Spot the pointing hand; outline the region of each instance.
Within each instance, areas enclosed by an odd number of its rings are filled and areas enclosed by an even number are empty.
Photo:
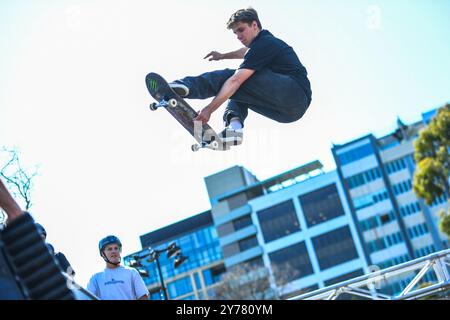
[[[224,56],[220,53],[216,51],[213,51],[209,53],[203,58],[205,59],[209,57],[209,61],[217,61],[222,59],[223,57]]]

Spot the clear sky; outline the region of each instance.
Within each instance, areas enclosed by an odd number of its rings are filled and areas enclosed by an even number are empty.
[[[450,102],[450,2],[446,0],[354,0],[338,1],[330,0],[184,1],[180,0],[150,1],[73,0],[51,1],[0,0],[0,146],[19,147],[23,163],[40,166],[40,174],[35,180],[33,216],[48,228],[48,241],[67,256],[77,273],[76,281],[85,286],[91,274],[102,269],[104,264],[97,251],[98,240],[109,233],[122,238],[124,255],[140,250],[139,236],[210,208],[203,177],[235,165],[245,166],[259,178],[264,179],[316,159],[321,160],[327,171],[335,168],[330,149],[333,144],[344,143],[369,133],[381,136],[393,130],[398,116],[406,123],[420,120],[421,113]],[[313,92],[313,101],[305,116],[294,124],[280,124],[251,112],[246,122],[244,145],[225,153],[202,150],[196,153],[189,151],[193,140],[166,111],[150,112],[147,106],[152,100],[145,87],[145,75],[151,71],[158,72],[169,80],[223,68],[235,68],[241,63],[237,60],[210,62],[202,58],[213,49],[222,52],[238,49],[240,44],[225,24],[232,12],[249,4],[257,10],[264,27],[293,47],[308,70]],[[211,117],[210,125],[221,130],[223,106]],[[207,101],[193,100],[191,104],[197,110],[206,105]]]

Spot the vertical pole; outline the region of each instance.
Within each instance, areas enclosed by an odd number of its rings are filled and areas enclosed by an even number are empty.
[[[159,252],[155,252],[158,271],[162,288],[164,299],[165,300],[169,300],[168,297],[166,289],[163,278],[162,273],[160,266],[159,259]]]

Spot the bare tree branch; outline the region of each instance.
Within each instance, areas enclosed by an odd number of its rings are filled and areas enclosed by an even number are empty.
[[[299,273],[289,266],[284,266],[283,271],[277,271],[278,267],[274,266],[272,271],[276,274],[276,280],[270,273],[269,269],[263,266],[244,264],[240,264],[229,269],[222,277],[221,281],[214,289],[214,295],[210,298],[221,300],[276,300],[281,299],[281,294],[283,290],[290,281],[294,275]]]
[[[10,189],[12,194],[21,198],[24,202],[24,206],[25,210],[31,209],[32,204],[31,193],[33,186],[33,178],[38,175],[37,168],[35,168],[32,172],[28,173],[22,166],[19,159],[19,153],[16,148],[10,149],[3,147],[2,151],[7,153],[10,155],[9,159],[4,166],[0,169],[0,176],[4,179],[6,183],[10,185]]]

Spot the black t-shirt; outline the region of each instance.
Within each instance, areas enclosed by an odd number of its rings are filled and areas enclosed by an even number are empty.
[[[307,77],[307,73],[306,69],[302,64],[293,49],[283,41],[275,37],[268,30],[261,30],[250,45],[243,62],[239,67],[239,69],[249,69],[257,71],[267,67],[273,72],[291,76],[302,87],[310,100],[312,95],[309,81]]]

